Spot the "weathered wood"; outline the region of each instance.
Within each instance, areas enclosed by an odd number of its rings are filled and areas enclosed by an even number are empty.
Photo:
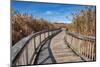
[[[95,37],[91,36],[87,36],[76,33],[71,33],[73,32],[66,31],[66,33],[73,37],[78,38],[84,40],[86,40],[95,41]]]
[[[54,30],[46,30],[42,31],[32,34],[27,37],[24,38],[15,44],[11,49],[11,56],[12,64],[17,65],[25,65],[32,64],[33,61],[34,63],[34,57],[36,57],[37,51],[39,51],[41,44],[41,43],[45,38],[43,38],[42,34],[43,36],[45,32],[46,36],[46,38],[47,38],[51,36],[52,35],[48,35],[48,32],[52,32],[56,31],[57,34],[60,30],[61,31],[60,29],[56,29]]]
[[[73,62],[75,62],[84,61],[72,51],[65,42],[64,40],[64,36],[66,35],[64,30],[52,38],[47,41],[46,41],[45,45],[42,46],[40,50],[36,60],[35,63],[36,64],[45,64],[58,63]]]
[[[55,35],[61,31],[63,31],[54,38],[53,37],[53,41],[51,43],[53,44],[51,44],[49,49],[51,49],[55,58],[55,59],[57,62],[58,63],[65,62],[69,62],[84,61],[82,60],[88,61],[92,61],[96,60],[96,54],[95,49],[96,51],[95,37],[89,36],[84,36],[79,34],[68,32],[70,31],[66,31],[66,35],[64,34],[65,30],[61,29],[58,29],[54,30],[46,30],[42,31],[32,34],[27,37],[24,38],[14,45],[11,49],[11,59],[13,64],[18,65],[28,65],[33,64],[36,58],[39,51],[43,45],[40,44],[45,41],[45,39]],[[67,43],[67,44],[64,43],[64,39]],[[69,51],[67,54],[66,51]],[[67,46],[66,48],[65,50],[65,46]],[[44,58],[46,56],[45,54]],[[44,45],[46,45],[45,43]]]
[[[74,33],[67,31],[66,30],[66,35],[65,39],[71,48],[81,57],[86,61],[92,61],[96,60],[95,57],[96,57],[95,54],[96,53],[95,50],[96,50],[95,47],[96,49],[95,44],[96,46],[95,41],[95,37],[91,36],[86,36]]]

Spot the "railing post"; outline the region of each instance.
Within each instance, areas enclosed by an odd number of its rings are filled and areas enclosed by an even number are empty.
[[[46,38],[45,35],[45,31],[44,34],[44,40]]]
[[[94,60],[94,45],[92,43],[92,60]]]
[[[28,65],[28,44],[26,47],[26,62]]]
[[[86,36],[74,33],[68,32],[69,31],[66,32],[68,36],[66,36],[67,40],[66,40],[69,44],[74,50],[75,52],[83,58],[85,59],[83,60],[90,61],[90,60],[93,61],[95,60],[95,52],[96,54],[95,49],[96,51],[95,46],[97,46],[93,43],[95,43],[95,37],[91,36]],[[79,43],[75,42],[78,41],[79,41]],[[68,40],[68,38],[69,38],[69,39]],[[77,53],[77,51],[78,51],[78,52]]]
[[[41,35],[43,34],[40,34],[40,44],[41,42]]]
[[[94,59],[93,59],[95,62],[96,58],[96,44],[95,46],[96,43],[95,42],[93,43],[94,47]]]
[[[48,32],[48,37],[49,35],[49,30]]]
[[[36,54],[36,43],[35,39],[36,35],[34,38],[34,50]]]

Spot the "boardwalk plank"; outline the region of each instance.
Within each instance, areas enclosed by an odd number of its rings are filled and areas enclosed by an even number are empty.
[[[40,49],[39,55],[38,55],[36,60],[36,64],[46,64],[57,63],[72,62],[83,61],[80,57],[75,54],[67,45],[64,41],[65,31],[64,29],[62,32],[58,34],[54,37],[46,42],[44,46]]]

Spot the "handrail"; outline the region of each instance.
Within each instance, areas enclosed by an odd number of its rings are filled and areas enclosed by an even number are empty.
[[[80,39],[85,40],[95,41],[95,37],[93,36],[89,36],[83,35],[76,33],[68,31],[66,31],[66,33],[72,36]]]
[[[25,46],[29,39],[32,39],[30,38],[36,34],[32,34],[22,39],[18,42],[12,47],[11,48],[11,52],[12,50],[11,55],[12,56],[11,58],[12,62],[14,59],[21,50],[23,47],[24,46]]]
[[[22,61],[21,63],[20,62],[16,62],[16,60],[18,60],[18,58],[16,58],[19,54],[22,54],[20,52],[22,52],[24,50],[25,51],[26,50],[26,51],[29,51],[29,49],[28,50],[25,48],[27,46],[27,49],[29,46],[26,45],[30,45],[29,42],[30,42],[30,40],[33,40],[31,41],[32,42],[32,41],[37,41],[35,40],[38,37],[39,34],[40,38],[39,39],[41,39],[41,36],[43,36],[44,33],[44,39],[45,39],[45,37],[48,38],[49,36],[51,36],[61,31],[61,29],[54,29],[54,30],[43,30],[44,31],[36,32],[36,33],[33,33],[32,34],[20,40],[19,42],[16,43],[13,47],[11,47],[11,59],[12,61],[15,65],[18,64],[19,65],[20,64],[20,65],[25,65],[26,62],[25,63],[23,63],[24,61]],[[32,43],[31,46],[34,45],[35,50],[37,47],[36,47],[37,46],[36,43],[35,44]],[[26,54],[26,52],[23,52],[23,55]],[[28,63],[28,61],[27,61],[27,64],[30,64],[30,63]],[[30,52],[27,52],[27,53],[30,53]],[[26,56],[25,58],[27,58]],[[34,38],[36,38],[34,39]],[[41,42],[41,40],[40,41]],[[35,52],[36,53],[36,51]],[[51,34],[50,33],[51,33]],[[47,37],[46,37],[47,36]]]
[[[65,40],[66,42],[73,51],[78,55],[85,61],[92,61],[96,60],[96,48],[95,50],[96,46],[96,42],[95,44],[96,38],[93,36],[87,36],[75,33],[74,33],[67,31],[66,32]]]

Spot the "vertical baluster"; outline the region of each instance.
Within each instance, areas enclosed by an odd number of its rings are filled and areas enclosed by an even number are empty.
[[[22,58],[22,53],[21,56],[17,57],[19,58],[14,62],[14,64],[21,65],[22,61],[21,62]]]
[[[83,54],[85,57],[85,42],[84,40],[83,50]]]
[[[91,60],[93,60],[93,42],[91,42]]]
[[[78,39],[76,40],[79,40],[78,45],[78,53],[80,53],[80,40]]]
[[[36,40],[35,42],[36,37],[35,39],[36,35],[34,38],[34,50],[36,54]]]
[[[91,61],[91,43],[90,41],[89,48],[89,58]]]
[[[23,53],[23,63],[25,66],[26,62],[25,55],[25,50]]]
[[[81,44],[82,46],[82,40],[80,43],[80,53],[79,51],[80,55],[82,55],[82,49]]]
[[[91,42],[89,47],[90,49],[88,50],[90,50],[89,54],[89,58],[90,60],[92,56],[91,51],[91,47],[92,49],[91,44]]]
[[[91,51],[92,47],[90,46],[92,45],[90,41],[89,46],[89,56],[88,57],[91,61],[91,55],[92,57]]]
[[[92,60],[94,60],[94,44],[92,44]]]
[[[86,45],[87,45],[85,40],[84,49],[84,55],[86,58]]]
[[[86,52],[85,54],[86,50],[86,46],[85,48],[86,42],[86,40],[84,46],[84,52],[83,50],[84,54],[85,58],[86,56]]]
[[[82,56],[82,45],[83,41],[81,39],[80,48],[80,53]]]
[[[95,58],[95,52],[96,54],[95,49],[95,45],[93,41],[92,43],[92,62]]]
[[[23,53],[24,55],[24,59],[26,65],[27,63],[26,54],[26,50],[24,50]]]
[[[40,34],[42,35],[41,38],[42,41],[41,42],[44,40],[44,36],[43,38],[44,34],[45,33]]]
[[[32,49],[33,49],[33,46],[32,46],[32,39],[30,40],[30,44],[28,46],[30,46],[28,49],[29,52],[28,52],[29,54],[28,55],[29,55],[28,58],[29,58],[29,61],[28,62],[29,64],[31,64],[30,60],[31,61],[33,55],[33,50]],[[31,56],[29,57],[29,56]]]
[[[18,65],[22,64],[21,63],[21,57],[22,56],[18,57]]]
[[[91,46],[91,60],[93,60],[93,43]]]
[[[93,51],[94,55],[93,61],[97,60],[96,59],[96,46],[95,42],[93,42],[94,48],[94,53]]]
[[[45,38],[45,31],[44,33],[44,40]]]
[[[34,59],[34,55],[33,57],[35,51],[34,50],[34,36],[31,40],[31,48],[32,52],[31,53],[31,58],[30,56],[31,59],[29,61],[30,64],[32,64]]]
[[[88,44],[88,53],[87,58],[90,59],[90,41]]]
[[[28,65],[28,44],[26,47],[26,59]]]
[[[82,55],[81,50],[82,41],[80,39],[80,51],[79,49],[80,53],[79,51],[80,55]]]
[[[76,45],[75,43],[76,49],[78,52],[79,50],[79,42],[77,41],[80,41],[76,38],[75,37],[76,41]]]
[[[19,58],[18,60],[18,65],[20,65]]]
[[[21,64],[25,65],[24,60],[24,50],[21,56]]]
[[[92,59],[92,43],[90,43],[90,57],[88,58]]]
[[[40,45],[41,43],[41,33],[40,36],[39,40],[40,38]]]
[[[49,36],[49,30],[48,32],[48,38]]]
[[[82,54],[84,57],[84,42],[83,40],[82,49]]]
[[[21,55],[18,61],[19,63],[20,66],[21,64]]]
[[[73,43],[75,51],[77,51],[77,47],[79,46],[76,46],[76,42],[77,44],[76,39],[75,37],[73,41],[74,41],[74,45]]]
[[[92,48],[91,46],[91,60],[93,60],[93,44],[91,44]]]
[[[87,55],[88,60],[89,58],[88,59],[89,53],[89,47],[90,41],[88,41],[87,46],[87,51],[86,49]]]
[[[88,42],[89,41],[85,41],[85,57],[87,58],[88,46],[87,48]]]

